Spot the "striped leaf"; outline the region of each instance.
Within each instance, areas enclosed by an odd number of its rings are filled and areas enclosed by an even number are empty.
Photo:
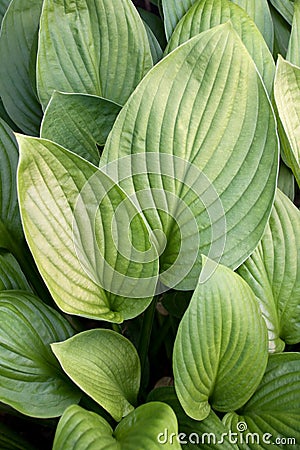
[[[168,41],[169,40],[178,22],[195,2],[197,0],[162,0],[162,5],[164,18],[165,32]]]
[[[173,364],[175,387],[178,398],[187,415],[196,420],[203,420],[209,415],[211,408],[225,412],[242,407],[254,393],[263,376],[267,362],[267,330],[259,309],[254,293],[242,278],[226,267],[218,265],[210,279],[203,283],[199,283],[194,293],[190,304],[180,323],[175,341],[173,357]]]
[[[75,2],[71,0],[45,0],[41,18],[37,64],[37,84],[39,96],[44,109],[47,105],[54,90],[95,95],[123,104],[139,82],[152,65],[152,58],[147,36],[143,23],[131,0],[105,0],[95,1],[79,0]]]
[[[271,216],[263,237],[258,246],[246,262],[238,269],[238,273],[245,279],[255,294],[258,300],[269,331],[269,352],[282,351],[285,343],[294,344],[300,342],[300,212],[285,195],[278,190]]]
[[[273,5],[286,21],[287,21],[291,26],[293,17],[294,9],[294,0],[270,0]]]

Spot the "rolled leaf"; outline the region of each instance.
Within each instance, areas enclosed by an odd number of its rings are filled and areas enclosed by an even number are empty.
[[[258,388],[252,397],[239,411],[228,413],[223,419],[224,424],[234,432],[237,440],[243,444],[238,447],[247,450],[255,450],[258,448],[265,450],[271,448],[285,448],[292,449],[297,447],[300,441],[299,418],[300,390],[300,357],[299,353],[291,353],[293,352],[270,355],[268,365],[264,376]]]
[[[142,81],[120,113],[109,136],[100,161],[101,168],[121,186],[142,211],[156,237],[160,260],[161,283],[178,289],[193,290],[196,286],[201,268],[201,254],[234,268],[240,265],[252,252],[261,238],[272,206],[276,183],[278,160],[278,145],[273,112],[266,92],[253,61],[236,33],[229,23],[204,32],[177,48],[152,69]]]
[[[41,106],[36,96],[35,89],[32,78],[30,74],[30,66],[32,55],[32,47],[37,38],[37,34],[42,5],[42,0],[33,0],[29,2],[26,0],[12,0],[9,6],[6,14],[3,20],[0,38],[0,60],[4,62],[0,67],[0,87],[1,97],[5,107],[9,115],[19,128],[26,133],[34,135],[38,135],[42,114]]]
[[[71,336],[74,332],[68,322],[54,310],[44,304],[31,294],[20,291],[1,291],[0,296],[0,319],[1,323],[0,336],[0,401],[11,406],[26,415],[43,418],[55,417],[61,415],[67,406],[79,402],[80,392],[71,382],[60,368],[59,364],[51,351],[50,344],[56,341],[64,340]]]
[[[54,90],[95,95],[123,104],[145,74],[152,67],[152,58],[147,36],[143,23],[131,0],[103,0],[95,2],[80,0],[75,3],[71,0],[45,0],[43,6],[39,37],[39,46],[37,62],[37,84],[39,96],[44,109],[47,105]]]
[[[289,165],[293,172],[299,186],[300,184],[300,108],[300,68],[293,65],[279,56],[278,59],[274,87],[274,94],[279,116],[288,140],[288,145],[284,147],[285,157],[288,165]]]
[[[150,243],[148,230],[143,219],[131,201],[117,185],[103,172],[80,157],[50,141],[18,135],[18,141],[20,145],[20,163],[18,173],[18,186],[20,207],[26,238],[39,270],[57,304],[63,311],[77,315],[117,322],[138,315],[148,306],[155,291],[158,273],[158,258],[155,246]]]
[[[294,344],[300,342],[300,212],[283,193],[278,190],[271,216],[263,237],[258,246],[248,260],[238,269],[238,273],[245,279],[255,294],[258,300],[269,331],[269,352],[282,351],[285,343]]]
[[[140,382],[140,361],[136,350],[132,343],[123,336],[113,331],[105,329],[96,329],[83,332],[76,335],[64,342],[51,344],[51,348],[58,359],[63,369],[74,382],[85,392],[109,412],[114,419],[119,421],[133,410],[136,405]]]
[[[229,0],[200,0],[195,3],[177,25],[167,46],[166,52],[170,52],[183,43],[192,37],[215,26],[225,23],[230,20],[233,27],[241,39],[254,61],[258,70],[262,77],[269,93],[271,93],[272,89],[275,71],[275,67],[272,55],[269,50],[265,41],[254,22],[245,11]]]
[[[254,293],[242,278],[226,267],[218,265],[209,280],[198,284],[188,308],[180,323],[175,341],[173,357],[173,367],[176,392],[180,402],[187,415],[196,420],[203,420],[209,415],[211,407],[218,411],[226,411],[235,409],[244,405],[254,393],[263,376],[267,362],[267,330],[259,309]]]
[[[68,408],[63,415],[58,425],[54,441],[53,450],[81,450],[84,448],[91,450],[135,450],[161,450],[162,446],[158,439],[162,430],[167,427],[171,436],[172,443],[168,442],[162,447],[167,450],[180,450],[180,446],[176,438],[178,430],[176,416],[170,407],[164,403],[156,402],[152,402],[141,406],[131,413],[120,422],[114,432],[106,420],[94,413],[89,412],[75,405]]]
[[[54,92],[45,111],[41,127],[41,137],[55,142],[81,156],[96,165],[98,165],[100,157],[97,145],[104,146],[108,135],[121,108],[119,105],[106,99],[94,96],[81,94],[70,94]]]

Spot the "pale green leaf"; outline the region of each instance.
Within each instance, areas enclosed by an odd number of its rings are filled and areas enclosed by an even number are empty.
[[[292,24],[293,15],[294,11],[294,0],[270,0],[273,5],[277,10],[289,24]]]
[[[17,261],[12,254],[5,252],[0,252],[0,290],[9,290],[13,289],[31,291],[31,288],[28,283]]]
[[[56,341],[65,340],[73,334],[73,330],[67,321],[54,310],[44,304],[32,294],[14,290],[0,292],[0,320],[1,324],[0,335],[0,401],[9,405],[26,415],[43,418],[60,416],[66,407],[79,401],[80,395],[79,390],[68,380],[51,351],[50,344]]]
[[[45,111],[41,127],[41,137],[55,142],[81,156],[96,165],[98,165],[100,157],[97,145],[104,146],[108,135],[121,108],[119,105],[106,99],[94,96],[81,94],[70,94],[54,92]]]
[[[122,335],[107,329],[95,329],[80,333],[76,335],[64,342],[56,343],[51,345],[52,350],[59,361],[63,369],[72,380],[85,392],[103,407],[115,420],[119,421],[133,410],[136,405],[140,382],[140,361],[136,350],[132,343]]]
[[[149,233],[144,221],[132,203],[123,192],[106,174],[77,155],[50,141],[18,135],[20,147],[20,162],[18,174],[18,186],[20,207],[25,235],[38,268],[58,306],[64,311],[69,313],[93,318],[119,322],[139,314],[148,306],[154,293],[157,281],[158,261],[156,249],[149,241]]]
[[[132,197],[144,214],[152,230],[156,230],[157,246],[160,255],[161,282],[168,286],[188,290],[195,289],[201,268],[201,254],[234,268],[238,267],[253,251],[261,238],[270,213],[275,192],[278,161],[278,146],[274,114],[265,89],[250,56],[231,25],[227,23],[200,34],[179,47],[167,56],[146,75],[120,113],[109,136],[100,161],[101,167]]]
[[[58,425],[54,441],[53,450],[81,450],[85,449],[94,450],[161,450],[162,446],[158,441],[159,434],[166,426],[169,432],[175,436],[177,435],[177,422],[175,414],[169,406],[163,403],[157,402],[152,402],[140,406],[121,421],[113,432],[109,424],[101,417],[95,413],[89,412],[75,405],[68,408],[63,415]],[[180,450],[180,445],[173,436],[173,444],[166,443],[163,448],[167,450]]]
[[[277,194],[272,212],[263,237],[258,246],[246,262],[238,269],[238,273],[245,279],[255,294],[258,300],[269,331],[269,351],[283,351],[284,343],[293,344],[300,342],[300,212],[293,204],[281,191],[277,190]]]
[[[273,23],[269,7],[268,0],[262,0],[258,1],[256,0],[230,0],[234,3],[238,5],[245,10],[252,19],[253,19],[264,38],[270,50],[273,51],[274,39],[274,30]]]
[[[300,184],[300,68],[293,65],[279,56],[278,60],[274,85],[274,94],[279,117],[288,140],[288,145],[284,147],[286,162],[292,170],[299,186]]]
[[[277,186],[285,195],[289,197],[292,202],[294,201],[295,195],[295,179],[293,174],[291,170],[281,161],[279,170]]]
[[[253,21],[244,10],[239,7],[229,0],[200,0],[195,3],[177,25],[167,46],[166,52],[170,52],[183,43],[202,32],[220,24],[225,23],[230,20],[233,27],[241,39],[255,63],[257,68],[263,79],[269,93],[272,91],[275,69],[273,58],[264,39]]]
[[[169,40],[178,22],[195,2],[197,0],[162,0],[163,13],[164,17],[165,33],[168,41]]]
[[[139,82],[152,65],[152,59],[147,36],[143,23],[131,0],[103,0],[95,1],[79,0],[75,2],[71,0],[45,0],[41,18],[37,67],[37,84],[39,96],[44,109],[47,105],[54,90],[95,95],[123,104]]]
[[[194,293],[190,304],[180,323],[174,346],[173,365],[176,392],[181,404],[187,415],[196,420],[203,420],[209,415],[211,408],[223,412],[241,407],[254,393],[263,376],[267,362],[267,330],[254,294],[245,281],[230,269],[220,265],[216,265],[214,273],[207,281],[199,283]]]
[[[11,118],[21,130],[29,134],[38,135],[42,112],[41,107],[35,93],[35,88],[33,87],[29,69],[33,42],[37,37],[37,33],[42,4],[42,0],[12,0],[2,23],[0,39],[0,60],[3,62],[0,67],[0,87],[1,97],[6,110]]]
[[[216,414],[212,410],[206,419],[200,421],[195,420],[186,415],[178,400],[174,387],[169,387],[165,387],[157,388],[150,392],[147,398],[147,401],[158,401],[163,402],[171,406],[177,417],[179,430],[178,437],[182,446],[186,450],[193,450],[199,448],[206,450],[220,450],[220,448],[227,450],[236,450],[238,449],[237,445],[229,441],[228,434],[228,430]],[[162,435],[160,435],[160,442],[163,444],[172,438],[168,429],[164,428]]]
[[[16,240],[21,239],[23,235],[21,222],[19,212],[17,196],[16,175],[18,160],[18,150],[16,141],[13,133],[9,126],[0,118],[0,166],[1,170],[0,175],[0,246],[9,250],[12,251]]]
[[[251,399],[238,411],[229,413],[223,418],[223,422],[235,433],[241,450],[269,450],[270,448],[281,449],[285,448],[290,450],[298,448],[300,440],[299,415],[300,393],[300,353],[281,353],[270,355],[268,365],[264,376],[258,388]],[[244,426],[244,433],[238,433],[242,423]]]
[[[295,65],[300,67],[300,0],[295,0],[294,5],[294,12],[292,24],[292,29],[286,59]]]
[[[270,10],[273,22],[274,28],[274,43],[273,56],[276,61],[279,53],[285,58],[287,52],[290,38],[291,28],[287,21],[282,17],[274,7],[270,3]]]

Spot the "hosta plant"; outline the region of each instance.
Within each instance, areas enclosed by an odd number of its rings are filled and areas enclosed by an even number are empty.
[[[300,355],[300,218],[299,209],[300,51],[300,1],[210,0],[158,0],[154,1],[91,0],[0,0],[0,162],[0,447],[4,449],[102,450],[181,449],[247,449],[296,448],[300,447]]]

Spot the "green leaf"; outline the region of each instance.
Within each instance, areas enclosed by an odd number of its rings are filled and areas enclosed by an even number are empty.
[[[288,48],[291,30],[290,25],[286,21],[277,11],[270,3],[270,10],[274,26],[274,45],[273,56],[276,61],[279,53],[285,58]]]
[[[0,0],[0,25],[1,27],[2,20],[8,7],[11,0]]]
[[[103,172],[80,157],[50,141],[18,135],[18,141],[20,145],[20,162],[18,174],[18,186],[20,207],[26,238],[39,270],[57,304],[62,310],[71,314],[117,322],[139,315],[148,305],[155,291],[158,269],[158,260],[156,248],[149,242],[149,233],[144,221],[133,204],[118,186]]]
[[[13,289],[31,291],[31,288],[28,283],[17,261],[12,254],[5,252],[0,252],[0,290],[9,290]]]
[[[6,110],[11,118],[21,130],[29,134],[38,135],[42,112],[40,104],[36,96],[29,70],[32,46],[37,37],[37,33],[42,5],[42,0],[12,0],[5,16],[3,20],[0,38],[0,60],[6,62],[0,65],[0,87],[1,97]]]
[[[291,26],[292,23],[293,16],[294,10],[294,0],[270,0],[273,5],[277,10]]]
[[[277,184],[279,189],[293,202],[295,197],[295,179],[291,170],[281,161],[280,164],[278,179],[278,183]]]
[[[262,0],[258,2],[257,0],[230,0],[234,3],[238,5],[246,11],[248,15],[252,18],[263,36],[271,52],[273,51],[274,39],[274,30],[272,18],[267,0]]]
[[[292,29],[286,59],[295,65],[300,66],[300,0],[295,0],[294,5],[294,12],[292,24]]]
[[[95,330],[86,331],[76,335],[64,342],[52,344],[51,347],[55,355],[58,359],[63,369],[74,382],[85,392],[109,412],[114,419],[119,421],[133,410],[136,405],[140,382],[140,361],[136,350],[132,343],[123,336],[111,330],[105,329],[93,329]]]
[[[275,191],[278,161],[278,147],[274,115],[262,81],[250,56],[229,23],[204,32],[177,48],[150,71],[137,88],[120,113],[109,136],[100,161],[101,166],[136,202],[157,237],[157,247],[160,254],[161,282],[170,287],[192,291],[196,286],[201,268],[201,254],[234,268],[238,267],[253,251],[261,238],[271,210]]]
[[[149,46],[150,46],[153,63],[154,64],[155,64],[162,58],[163,54],[162,50],[158,41],[151,29],[145,21],[144,20],[144,25],[146,30],[149,42]]]
[[[100,157],[97,145],[104,146],[108,135],[121,108],[119,105],[106,99],[94,96],[81,94],[70,94],[54,92],[45,111],[41,127],[41,137],[55,142],[81,156],[96,165],[98,165]]]
[[[11,406],[26,415],[43,418],[60,416],[68,405],[79,402],[80,394],[76,387],[70,382],[60,368],[52,352],[49,344],[55,341],[64,340],[73,335],[73,330],[67,321],[54,310],[44,304],[31,294],[20,291],[1,291],[0,296],[0,320],[1,324],[0,335],[0,401]]]
[[[252,289],[258,300],[269,331],[269,351],[283,351],[284,343],[293,344],[300,342],[300,217],[299,211],[283,193],[278,190],[271,216],[263,237],[258,246],[246,262],[238,269],[238,273],[242,276]]]
[[[163,13],[164,17],[165,33],[168,41],[169,40],[178,22],[195,2],[197,0],[162,0]]]
[[[123,104],[145,74],[152,67],[152,59],[146,31],[137,11],[130,0],[102,0],[95,2],[84,0],[72,1],[74,0],[45,0],[41,20],[37,68],[37,83],[39,96],[44,109],[47,105],[54,90],[95,95]]]
[[[288,145],[284,147],[286,162],[293,172],[299,186],[300,184],[300,108],[300,68],[293,65],[279,56],[278,60],[274,85],[274,95],[279,116],[288,140]]]
[[[152,13],[142,8],[137,8],[141,17],[142,17],[143,21],[148,24],[159,43],[161,48],[164,49],[166,45],[166,39],[164,31],[164,24],[161,18],[155,14]]]
[[[2,247],[12,251],[15,244],[15,241],[21,239],[23,235],[21,222],[19,212],[17,196],[16,175],[18,160],[18,150],[16,141],[13,132],[5,122],[0,118],[0,165],[1,169],[0,178],[0,247]]]
[[[80,450],[84,449],[95,450],[141,450],[161,450],[162,446],[158,441],[158,436],[165,427],[175,436],[177,435],[177,422],[175,414],[169,406],[163,403],[155,402],[142,405],[128,415],[119,423],[114,431],[104,419],[96,414],[85,410],[75,405],[68,408],[63,415],[59,422],[56,433],[53,446],[53,450]],[[168,443],[162,447],[167,450],[180,450],[180,445],[173,436],[173,444]]]
[[[4,423],[0,423],[0,448],[4,450],[37,450],[37,448],[33,446],[26,440],[20,435],[16,433],[16,428],[8,427],[9,426],[2,424]]]
[[[235,432],[238,440],[242,443],[239,448],[245,450],[254,450],[258,449],[266,450],[271,448],[280,449],[284,448],[291,449],[296,449],[300,440],[299,417],[300,391],[300,353],[282,353],[270,355],[268,365],[264,376],[258,388],[251,399],[238,411],[228,413],[223,419],[224,424]],[[244,426],[244,434],[238,432],[241,422]],[[257,437],[259,441],[257,446]]]
[[[157,388],[151,391],[147,398],[147,401],[161,401],[171,406],[177,417],[179,430],[178,436],[184,449],[189,450],[200,448],[204,450],[220,450],[220,448],[227,450],[237,450],[238,446],[230,442],[228,438],[228,430],[215,413],[211,411],[207,418],[201,421],[195,420],[186,415],[178,400],[174,387],[165,387]],[[163,435],[159,436],[162,443],[171,439],[169,430],[165,427],[163,431]]]
[[[177,25],[167,46],[166,52],[170,52],[183,43],[192,37],[204,31],[226,22],[230,20],[233,27],[241,39],[255,63],[257,68],[263,79],[269,93],[272,91],[275,69],[273,58],[264,39],[253,21],[244,10],[228,0],[200,0],[195,3]]]
[[[0,99],[0,118],[4,120],[10,127],[13,131],[17,131],[18,132],[20,131],[16,124],[14,123],[8,115],[6,110],[5,109],[1,97]]]
[[[195,291],[190,304],[179,326],[174,346],[173,365],[176,392],[183,408],[188,415],[196,420],[204,420],[209,414],[211,407],[219,411],[227,411],[241,407],[253,394],[261,380],[267,363],[267,330],[254,294],[250,288],[242,278],[229,269],[220,265],[216,266],[213,274],[205,283],[200,282]]]

